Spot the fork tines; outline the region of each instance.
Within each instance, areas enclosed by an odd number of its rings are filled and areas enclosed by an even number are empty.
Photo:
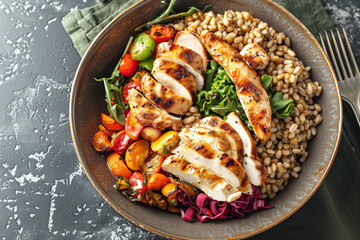
[[[334,30],[330,30],[329,33],[325,31],[323,35],[325,36],[325,43],[322,35],[320,32],[319,36],[321,44],[326,54],[331,61],[336,73],[339,80],[343,80],[359,75],[359,70],[356,63],[353,53],[351,49],[349,41],[344,27],[341,27],[341,31],[337,28]]]

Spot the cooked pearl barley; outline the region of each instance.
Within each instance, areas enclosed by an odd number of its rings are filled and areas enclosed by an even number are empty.
[[[179,31],[184,30],[193,31],[202,35],[208,32],[213,32],[222,39],[228,42],[231,46],[240,51],[247,43],[257,43],[263,47],[270,57],[269,63],[264,71],[258,71],[259,75],[267,74],[273,76],[271,87],[278,92],[283,92],[283,99],[292,99],[295,105],[293,114],[285,119],[275,117],[272,122],[270,140],[266,142],[256,140],[258,154],[265,166],[268,173],[267,184],[261,187],[262,198],[274,198],[278,191],[283,190],[291,178],[298,178],[301,171],[300,163],[305,162],[308,155],[307,148],[309,140],[317,134],[316,127],[322,120],[321,113],[322,109],[320,105],[314,101],[313,97],[321,95],[322,86],[310,79],[311,66],[306,66],[297,58],[296,54],[291,48],[291,39],[281,32],[277,32],[273,27],[269,27],[267,23],[255,18],[248,12],[242,12],[229,10],[222,14],[215,15],[212,11],[201,14],[194,14],[184,20],[175,21],[174,28]],[[197,108],[191,106],[183,122],[185,127],[192,127],[202,117]]]

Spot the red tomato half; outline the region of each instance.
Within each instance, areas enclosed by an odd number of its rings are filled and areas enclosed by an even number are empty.
[[[149,36],[150,35],[153,38],[156,43],[159,43],[164,42],[170,39],[174,36],[175,32],[175,30],[174,28],[170,26],[156,25],[152,25]]]
[[[127,104],[129,104],[128,99],[129,91],[134,88],[139,89],[137,90],[141,90],[141,88],[140,84],[139,84],[135,82],[131,82],[129,83],[124,87],[123,92],[121,98],[122,96],[122,101]]]
[[[126,118],[125,125],[125,131],[129,137],[133,140],[137,140],[138,139],[142,129],[145,127],[141,125],[135,117],[133,113],[130,111]]]
[[[117,134],[116,135],[112,141],[113,145],[113,150],[116,152],[120,154],[120,156],[124,156],[125,153],[127,149],[133,141],[132,140],[126,133],[126,131],[122,131]]]
[[[135,190],[138,193],[134,193],[132,196],[135,198],[139,197],[139,195],[141,195],[145,194],[146,190],[146,186],[143,186],[143,176],[142,174],[138,172],[134,172],[130,178],[129,177],[129,182],[131,186],[131,189]]]
[[[139,62],[131,58],[131,54],[125,54],[121,61],[119,68],[120,73],[125,77],[129,77],[135,74],[138,68]]]

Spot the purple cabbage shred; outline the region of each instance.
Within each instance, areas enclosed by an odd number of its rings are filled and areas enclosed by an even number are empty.
[[[259,210],[272,208],[272,206],[267,206],[267,199],[260,199],[261,197],[260,191],[258,187],[252,186],[253,190],[253,195],[248,195],[244,194],[238,199],[230,203],[217,201],[212,199],[203,193],[199,194],[194,202],[183,188],[178,198],[180,205],[180,211],[182,218],[186,221],[191,221],[194,216],[202,223],[212,220],[218,219],[241,218],[245,217],[245,214]]]

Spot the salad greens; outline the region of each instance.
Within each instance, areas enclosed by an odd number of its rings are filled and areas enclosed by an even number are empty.
[[[206,74],[206,81],[204,89],[197,94],[198,99],[196,103],[200,111],[204,116],[217,115],[224,118],[231,112],[235,111],[241,119],[250,130],[254,130],[253,129],[249,121],[239,100],[238,99],[235,86],[223,67],[219,65],[214,61],[209,64],[211,69],[207,69]],[[215,74],[215,78],[213,77]]]
[[[191,6],[187,12],[175,13],[173,9],[173,8],[175,4],[176,0],[171,0],[167,8],[161,15],[154,19],[142,25],[141,25],[135,29],[135,32],[141,31],[145,28],[148,28],[152,26],[150,25],[161,23],[166,23],[174,21],[181,18],[186,18],[184,17],[190,16],[195,13],[201,11],[201,10],[193,6]],[[207,11],[210,7],[211,9],[211,5],[207,5],[202,11],[202,12]],[[166,1],[162,1],[163,5],[168,3]]]
[[[125,86],[127,82],[124,77],[120,74],[119,67],[119,66],[121,59],[120,60],[116,67],[109,78],[103,78],[97,79],[95,78],[96,81],[103,81],[105,90],[105,100],[107,103],[107,108],[110,114],[110,117],[114,118],[117,122],[123,125],[125,124],[125,117],[124,110],[128,108],[128,105],[123,102],[121,98],[123,87]]]
[[[283,99],[283,96],[281,92],[277,92],[269,87],[269,86],[272,81],[272,76],[266,75],[262,75],[261,78],[262,83],[264,87],[268,93],[271,107],[272,113],[283,119],[287,117],[291,114],[294,113],[294,107],[293,100],[291,99]]]
[[[218,65],[214,60],[209,65],[206,71],[206,80],[204,90],[200,91],[197,96],[198,98],[196,103],[200,111],[204,116],[217,115],[225,119],[228,113],[235,111],[247,127],[253,132],[253,129],[248,118],[247,117],[237,95],[235,86],[223,67]],[[261,78],[262,83],[268,94],[273,115],[283,118],[285,118],[294,112],[294,105],[292,99],[282,99],[283,95],[270,88],[270,84],[272,81],[272,76],[262,75]]]
[[[119,61],[115,67],[110,77],[108,78],[104,77],[99,79],[95,78],[96,81],[103,81],[105,90],[105,100],[107,104],[107,108],[110,114],[110,117],[114,118],[117,122],[123,125],[125,124],[125,116],[124,112],[128,107],[128,105],[124,103],[121,97],[123,88],[127,83],[126,79],[120,74],[119,68],[121,61],[124,56],[129,49],[134,38],[131,36],[126,46],[123,54]]]

